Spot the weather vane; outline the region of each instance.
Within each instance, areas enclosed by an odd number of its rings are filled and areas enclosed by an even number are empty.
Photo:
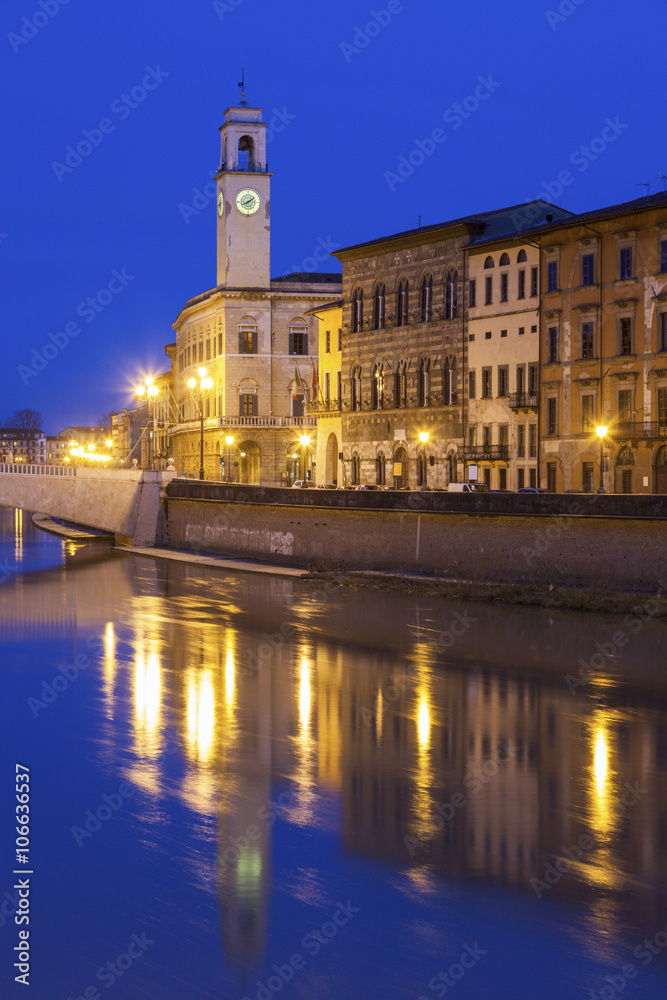
[[[238,85],[241,90],[241,105],[245,105],[245,71],[242,67],[242,81]]]

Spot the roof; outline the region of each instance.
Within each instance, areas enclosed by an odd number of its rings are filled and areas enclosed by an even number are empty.
[[[322,284],[327,283],[342,284],[342,273],[326,272],[328,273],[306,272],[293,272],[288,274],[277,277],[271,279],[271,282],[283,282],[315,284]]]
[[[326,311],[343,308],[344,302],[343,298],[332,302],[328,302],[305,311],[305,315],[315,315]]]
[[[569,226],[575,226],[599,219],[611,218],[618,216],[626,215],[661,206],[667,207],[667,190],[653,195],[645,196],[611,206],[607,206],[544,225],[540,225],[528,228],[521,234],[528,233],[532,236]]]
[[[463,226],[479,232],[471,234],[471,243],[482,238],[498,237],[516,231],[516,219],[512,219],[518,212],[530,206],[535,206],[539,214],[546,218],[549,214],[568,218],[573,214],[541,199],[536,200],[487,212],[470,215],[428,226],[424,226],[381,237],[362,243],[342,248],[332,255],[336,257],[343,254],[384,243],[410,239],[443,230]]]

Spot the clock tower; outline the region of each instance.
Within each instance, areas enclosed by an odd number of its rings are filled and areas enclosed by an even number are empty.
[[[217,220],[217,286],[229,288],[255,288],[268,289],[270,285],[270,179],[266,159],[266,125],[262,119],[262,109],[248,106],[242,89],[240,105],[226,109],[221,130],[221,154],[220,167],[215,177],[217,184],[216,204]]]

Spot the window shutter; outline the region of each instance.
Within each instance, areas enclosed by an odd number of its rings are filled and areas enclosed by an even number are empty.
[[[258,415],[258,395],[256,392],[253,396],[253,415],[256,416]]]
[[[304,355],[308,355],[309,351],[308,350],[308,333],[304,333],[303,336],[303,353]]]
[[[289,337],[289,354],[292,355],[294,354],[294,337],[292,332],[290,330]]]
[[[243,394],[239,394],[239,415],[242,416],[244,415],[244,398]]]
[[[254,330],[252,334],[252,353],[257,355],[258,351],[258,335],[257,330]]]
[[[243,330],[239,330],[239,353],[242,354],[244,353],[244,335]]]

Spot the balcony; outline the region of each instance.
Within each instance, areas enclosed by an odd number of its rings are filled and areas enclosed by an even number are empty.
[[[315,415],[324,416],[328,415],[335,416],[340,414],[341,410],[341,400],[334,398],[327,400],[312,401],[307,403],[307,410],[309,415]]]
[[[225,416],[204,418],[204,430],[215,430],[232,427],[269,428],[275,429],[286,428],[316,428],[317,422],[316,417],[304,416],[299,417],[287,416]],[[200,425],[199,418],[188,422],[183,422],[169,427],[169,433],[174,434],[189,431],[199,431]]]
[[[537,393],[516,392],[511,394],[509,398],[509,405],[511,409],[532,409],[537,410],[539,406],[539,397]]]
[[[460,453],[467,461],[509,461],[509,445],[505,444],[501,445],[486,445],[466,446],[462,448]]]
[[[618,439],[662,439],[667,438],[667,422],[663,421],[641,421],[637,422],[631,421],[618,422],[615,427],[610,429],[614,437]]]

